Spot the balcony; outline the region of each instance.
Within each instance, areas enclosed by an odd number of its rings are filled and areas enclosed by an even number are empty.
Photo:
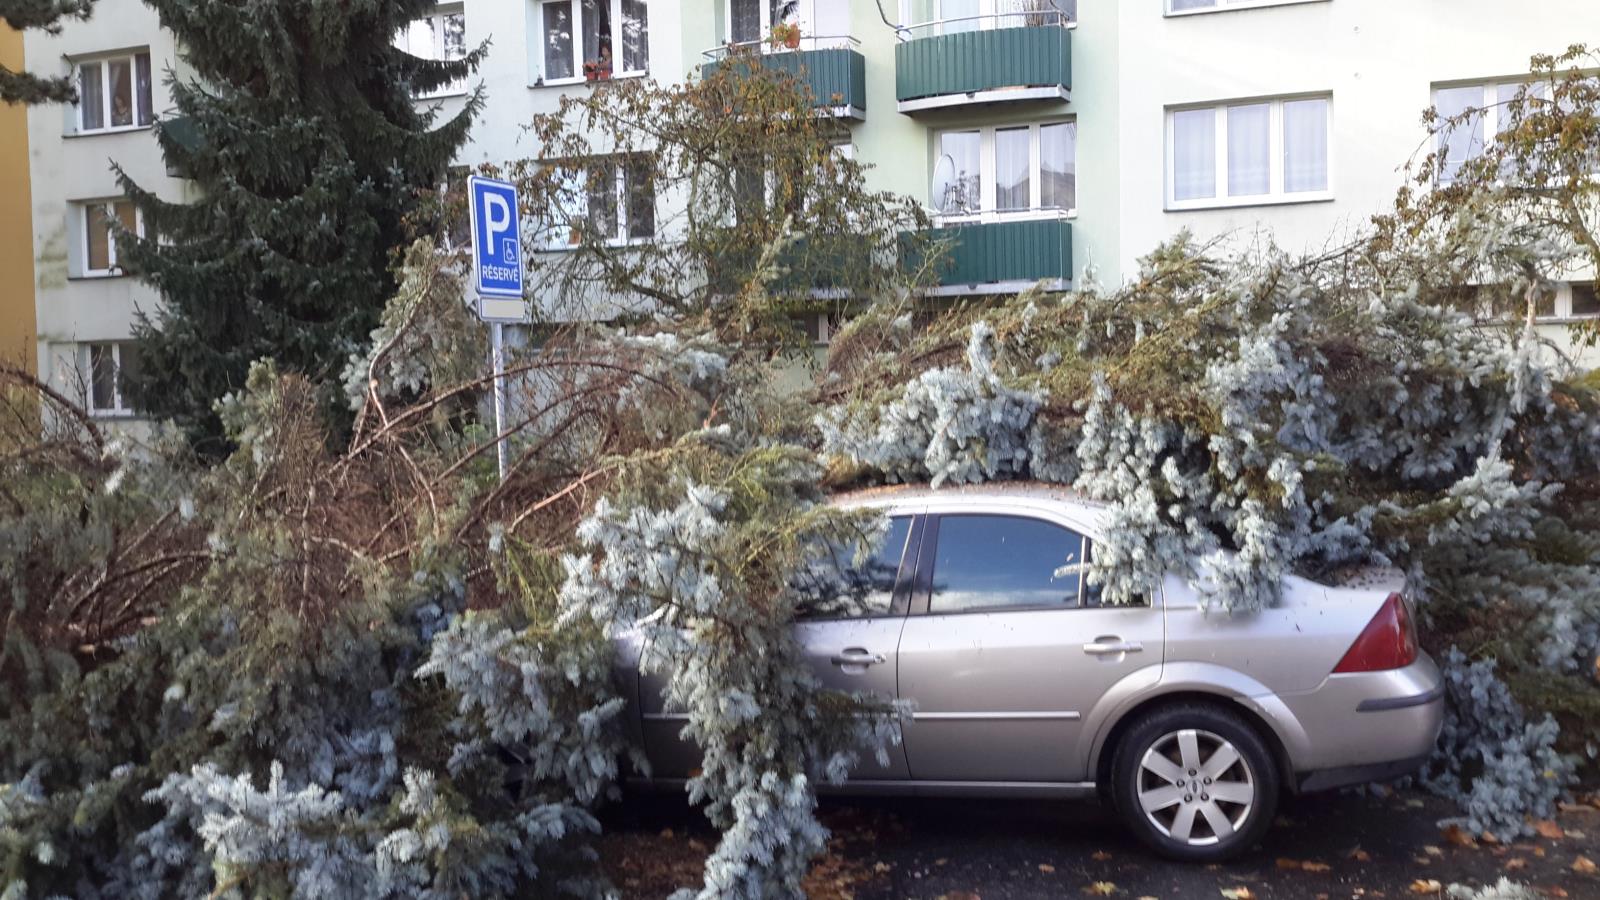
[[[896,50],[896,97],[899,112],[910,114],[950,106],[995,103],[1058,103],[1071,98],[1071,21],[1065,12],[1051,11],[1002,14],[936,21],[903,28]]]
[[[1064,289],[1072,278],[1071,224],[1064,218],[978,223],[953,224],[931,230],[929,238],[949,245],[936,278],[938,286],[932,294],[975,294],[1016,292],[1043,281],[1052,289]]]
[[[820,114],[863,122],[866,114],[865,60],[854,37],[806,37],[799,48],[768,50],[766,41],[729,44],[704,52],[707,61],[702,66],[702,76],[706,77],[725,64],[757,64],[767,69],[785,72],[794,77],[814,98],[814,106]]]

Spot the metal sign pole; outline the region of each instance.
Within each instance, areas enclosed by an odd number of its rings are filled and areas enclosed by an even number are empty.
[[[476,292],[479,319],[492,325],[491,359],[492,371],[492,396],[498,475],[502,484],[508,476],[509,444],[505,435],[507,394],[503,326],[505,322],[520,323],[528,320],[524,288],[519,219],[520,204],[515,184],[471,175],[468,179],[473,268],[472,284]]]
[[[491,357],[493,377],[493,401],[496,436],[496,450],[499,478],[502,483],[506,480],[508,467],[508,440],[505,436],[506,424],[506,401],[505,360],[503,338],[503,324],[495,321],[492,325],[492,338]]]

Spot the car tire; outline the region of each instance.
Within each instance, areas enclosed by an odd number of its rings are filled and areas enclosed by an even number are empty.
[[[1259,733],[1238,714],[1216,705],[1184,704],[1155,709],[1136,720],[1119,741],[1111,771],[1112,806],[1135,835],[1161,855],[1182,861],[1214,862],[1234,857],[1255,845],[1273,822],[1281,783],[1276,762]]]

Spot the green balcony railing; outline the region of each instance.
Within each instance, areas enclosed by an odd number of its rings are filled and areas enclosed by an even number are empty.
[[[1072,263],[1070,222],[1060,219],[962,224],[933,229],[927,236],[931,242],[949,243],[937,273],[937,284],[947,287],[974,286],[1047,280],[1069,280],[1072,276]]]
[[[968,94],[1024,88],[1044,88],[1056,96],[1071,89],[1071,30],[1057,25],[1047,25],[973,30],[914,38],[896,45],[896,98],[902,105],[944,97],[963,97]],[[1004,99],[990,95],[986,100]]]
[[[804,49],[763,53],[756,49],[743,50],[727,56],[725,48],[707,52],[707,56],[717,56],[702,66],[702,76],[708,76],[723,65],[756,64],[770,70],[786,72],[808,89],[817,108],[832,111],[842,116],[860,119],[864,118],[866,109],[865,58],[852,47],[831,47],[819,49]]]

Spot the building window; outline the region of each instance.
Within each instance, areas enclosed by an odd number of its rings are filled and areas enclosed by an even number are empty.
[[[1331,195],[1329,144],[1331,101],[1327,96],[1250,102],[1174,110],[1168,112],[1167,197],[1169,209],[1329,199]]]
[[[396,47],[420,59],[443,61],[457,61],[467,56],[464,7],[460,4],[439,5],[430,15],[414,20],[396,36],[394,43]],[[459,79],[425,93],[420,96],[441,96],[466,92],[465,79]]]
[[[536,21],[539,26],[543,82],[550,82],[644,75],[649,67],[647,0],[542,0],[536,3]]]
[[[1075,211],[1075,162],[1076,122],[1058,122],[947,131],[937,135],[935,177],[931,202],[945,221],[985,221],[1069,214]]]
[[[83,242],[82,275],[93,277],[102,277],[125,274],[118,252],[116,237],[112,224],[116,222],[129,231],[142,237],[145,233],[143,216],[130,200],[95,201],[81,204],[78,217],[82,228]]]
[[[77,109],[78,133],[102,132],[150,126],[153,120],[151,60],[147,51],[76,62],[76,78],[79,94]]]
[[[1059,25],[1075,22],[1077,18],[1077,0],[936,0],[939,33],[948,34],[978,30]]]
[[[1202,13],[1273,6],[1290,5],[1312,2],[1327,2],[1327,0],[1167,0],[1167,14],[1178,15],[1193,13]]]
[[[541,228],[541,244],[552,249],[573,247],[581,243],[586,233],[609,246],[618,246],[651,239],[655,234],[655,192],[648,159],[634,157],[608,157],[579,166],[564,166],[556,170],[557,185],[550,218]]]
[[[139,371],[138,345],[130,342],[84,344],[84,369],[87,374],[86,408],[90,414],[105,416],[128,416],[136,413],[125,394],[125,383]]]
[[[1548,97],[1548,84],[1541,82],[1482,83],[1434,88],[1432,100],[1441,124],[1459,116],[1464,120],[1446,128],[1437,128],[1434,135],[1435,149],[1442,158],[1441,182],[1450,183],[1464,163],[1481,155],[1486,148],[1489,136],[1497,135],[1507,127],[1505,106],[1526,86],[1531,97],[1542,100]]]

